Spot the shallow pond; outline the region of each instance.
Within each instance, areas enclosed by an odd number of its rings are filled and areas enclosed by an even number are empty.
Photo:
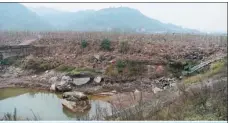
[[[100,99],[94,97],[90,97],[90,99],[91,109],[85,112],[81,113],[73,113],[63,107],[60,101],[62,95],[43,91],[36,91],[28,89],[16,88],[8,88],[6,89],[0,89],[0,118],[1,118],[5,115],[3,114],[9,113],[13,114],[14,110],[15,107],[16,109],[17,117],[22,118],[34,119],[34,115],[40,120],[74,120],[85,119],[87,117],[92,118],[90,117],[94,117],[97,113],[98,109],[101,109],[106,110],[107,114],[111,114],[111,105],[107,102]]]

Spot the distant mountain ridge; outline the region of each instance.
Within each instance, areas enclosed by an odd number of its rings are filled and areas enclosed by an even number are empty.
[[[53,30],[68,31],[66,30],[77,31],[106,31],[129,32],[142,32],[146,33],[147,32],[151,33],[156,32],[176,32],[189,33],[198,32],[197,30],[187,29],[171,24],[166,24],[159,21],[155,19],[150,18],[142,14],[139,10],[126,7],[111,8],[107,8],[96,11],[94,10],[89,10],[74,12],[65,12],[53,9],[43,7],[39,8],[29,8],[29,9],[22,5],[17,3],[0,3],[0,18],[4,18],[0,22],[0,30],[28,30],[37,31],[44,30],[48,31]]]
[[[0,30],[14,30],[18,31],[33,30],[41,31],[46,30],[51,30],[53,27],[47,22],[41,18],[35,13],[31,11],[22,5],[17,3],[0,3]]]

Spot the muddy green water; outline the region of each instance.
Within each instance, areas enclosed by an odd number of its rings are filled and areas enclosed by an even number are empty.
[[[0,89],[0,118],[1,118],[7,113],[12,113],[13,115],[14,109],[15,107],[17,111],[17,116],[21,118],[25,118],[34,119],[34,115],[38,117],[40,121],[41,120],[77,120],[82,119],[80,120],[88,119],[85,117],[89,117],[91,118],[95,116],[99,106],[99,108],[107,111],[110,115],[111,111],[111,105],[105,101],[99,100],[90,99],[91,109],[85,112],[81,113],[73,113],[63,107],[60,101],[61,95],[59,94],[51,93],[43,91],[36,91],[27,89],[17,88],[8,88],[6,89]]]

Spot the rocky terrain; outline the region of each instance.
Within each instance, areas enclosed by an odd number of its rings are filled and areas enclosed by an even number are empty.
[[[92,32],[88,33],[62,32],[52,32],[48,33],[32,33],[26,34],[34,37],[40,36],[36,41],[31,41],[29,45],[40,46],[45,46],[42,51],[33,52],[28,56],[14,59],[10,64],[1,64],[0,88],[15,87],[30,88],[47,90],[58,93],[63,93],[62,105],[74,112],[80,111],[82,112],[90,107],[87,96],[89,95],[106,96],[112,96],[108,101],[113,103],[116,107],[120,106],[127,107],[135,104],[139,101],[139,96],[135,97],[140,91],[143,95],[142,100],[146,101],[161,92],[177,86],[177,83],[186,82],[191,83],[202,79],[192,79],[197,75],[202,75],[206,78],[216,74],[222,69],[222,65],[225,65],[225,61],[216,62],[227,57],[227,41],[225,36],[209,36],[185,34],[154,34],[150,35],[142,34],[116,34]],[[204,62],[209,64],[202,65],[204,69],[192,71],[194,67]],[[129,91],[133,94],[134,99],[131,104],[123,99],[130,100],[126,97],[131,97]],[[221,58],[216,61],[215,66],[211,67],[211,62],[206,61],[217,59],[215,58]],[[5,35],[4,39],[8,39],[6,44],[13,44],[8,40],[13,37]],[[116,103],[121,96],[121,104]],[[16,42],[14,44],[23,44],[23,41]],[[26,45],[29,38],[26,35]],[[7,59],[8,62],[13,59]]]

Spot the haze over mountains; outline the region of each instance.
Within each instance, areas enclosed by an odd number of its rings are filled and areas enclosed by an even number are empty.
[[[125,7],[111,8],[107,8],[96,11],[94,10],[90,10],[74,12],[68,12],[58,11],[53,9],[47,8],[28,8],[18,3],[0,3],[0,30],[10,30],[23,31],[27,30],[32,31],[57,31],[55,30],[64,31],[106,31],[129,32],[146,32],[150,33],[155,32],[174,32],[191,33],[195,33],[199,31],[191,29],[187,29],[171,24],[166,24],[159,21],[155,19],[150,18],[144,15],[139,11],[135,9]]]

